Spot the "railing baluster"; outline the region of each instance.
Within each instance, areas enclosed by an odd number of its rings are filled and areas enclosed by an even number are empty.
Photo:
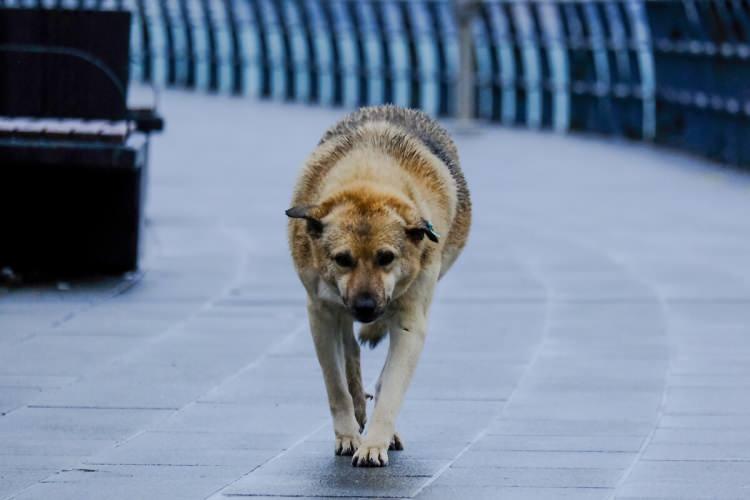
[[[498,2],[491,2],[487,10],[489,25],[492,29],[491,34],[496,58],[494,66],[498,68],[493,77],[493,92],[495,105],[492,114],[503,123],[507,125],[515,125],[517,113],[517,66],[515,50],[515,43],[506,11]]]
[[[494,78],[497,73],[494,43],[492,43],[491,29],[489,23],[488,11],[485,4],[478,7],[477,15],[472,22],[472,28],[474,51],[474,91],[473,116],[479,118],[490,120],[493,118],[495,106],[494,93]]]
[[[433,2],[429,4],[438,40],[437,48],[440,65],[439,88],[440,98],[438,114],[442,116],[452,116],[456,114],[455,101],[456,78],[459,70],[459,57],[457,29],[451,6],[448,2]]]
[[[541,29],[542,49],[546,56],[547,75],[543,83],[547,92],[549,91],[552,111],[549,125],[556,131],[568,131],[570,124],[570,87],[569,66],[565,44],[561,13],[555,4],[546,1],[538,6],[538,15]]]

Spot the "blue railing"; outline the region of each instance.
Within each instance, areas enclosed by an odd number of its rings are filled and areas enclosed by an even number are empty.
[[[474,116],[512,126],[595,132],[649,140],[694,151],[729,163],[750,165],[750,147],[746,138],[750,113],[750,39],[750,0],[487,0],[474,2],[471,29],[473,54]],[[459,60],[456,2],[441,0],[0,0],[4,6],[128,9],[133,12],[131,79],[159,85],[349,107],[387,102],[420,108],[439,116],[455,116]]]
[[[657,140],[729,163],[746,166],[750,165],[750,58],[750,2],[746,0],[694,0],[679,2],[649,2],[649,15],[653,41],[654,64],[657,83]]]

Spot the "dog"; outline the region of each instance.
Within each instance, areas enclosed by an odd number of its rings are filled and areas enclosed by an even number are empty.
[[[437,281],[448,271],[466,244],[471,222],[471,202],[454,143],[445,129],[421,111],[387,105],[363,108],[352,113],[328,130],[308,159],[295,187],[291,208],[287,210],[289,243],[294,265],[308,296],[307,307],[312,337],[325,382],[335,435],[335,452],[339,455],[352,455],[353,466],[385,466],[388,462],[388,450],[404,449],[394,425],[425,341],[428,313]],[[389,338],[388,356],[375,388],[373,415],[365,436],[366,398],[361,379],[360,348],[354,336],[353,321],[361,322],[360,341],[373,347],[388,334]]]

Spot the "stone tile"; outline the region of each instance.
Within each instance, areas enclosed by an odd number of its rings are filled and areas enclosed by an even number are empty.
[[[3,416],[12,411],[20,407],[21,407],[29,401],[39,396],[42,391],[41,389],[32,387],[0,387],[0,416]]]
[[[617,493],[623,498],[638,497],[648,498],[689,499],[738,499],[747,497],[750,462],[742,462],[660,461],[647,460],[640,463],[635,467],[627,482]]]
[[[311,471],[295,471],[289,470],[285,473],[252,473],[222,490],[222,494],[228,496],[252,496],[259,495],[282,496],[296,495],[300,492],[315,497],[337,496],[391,498],[400,498],[412,496],[429,477],[429,469],[425,471],[417,469],[417,475],[410,475],[413,470],[401,468],[398,464],[398,459],[394,458],[393,468],[353,468],[349,457],[331,457],[330,462],[319,462],[319,469]],[[403,470],[404,474],[398,474],[398,470]]]
[[[612,490],[603,488],[568,488],[522,487],[499,487],[495,485],[488,486],[433,484],[422,491],[416,498],[420,499],[441,500],[446,500],[466,497],[479,500],[495,500],[499,498],[506,500],[550,500],[565,499],[588,500],[604,500],[610,497]]]
[[[493,422],[488,428],[488,435],[520,435],[543,436],[640,436],[650,433],[653,422],[623,419],[616,420],[606,419],[575,419],[575,420],[555,418],[527,419],[516,419],[502,418]]]
[[[199,499],[205,498],[231,478],[240,473],[237,469],[181,467],[122,467],[95,469],[75,470],[59,474],[52,480],[38,483],[18,494],[14,498],[26,500],[42,498],[52,498],[70,500],[95,497],[101,497],[115,500],[139,498],[166,498]]]
[[[162,432],[146,431],[114,448],[108,449],[86,458],[84,462],[89,465],[149,465],[172,466],[233,466],[244,467],[250,470],[260,465],[294,443],[295,437],[288,435],[268,434],[228,433]]]
[[[298,433],[303,436],[306,429],[312,430],[317,427],[329,417],[327,405],[323,403],[312,408],[309,404],[288,402],[284,403],[268,402],[255,404],[227,404],[199,403],[172,415],[155,426],[153,430],[176,431],[211,432],[267,432],[271,434],[288,433]]]
[[[46,478],[54,473],[56,469],[45,469],[41,468],[27,469],[8,468],[0,465],[0,497],[4,498],[8,498],[13,494],[20,491],[26,487],[31,485]]]
[[[5,349],[0,354],[0,373],[7,375],[77,376],[87,372],[103,360],[114,357],[136,344],[133,339],[122,337],[90,337],[83,341],[71,342],[69,338],[50,335],[34,337]]]
[[[136,409],[111,409],[64,407],[28,407],[18,410],[0,419],[0,438],[24,438],[34,440],[47,440],[53,445],[57,440],[62,447],[68,440],[74,439],[95,440],[117,440],[130,436],[146,425],[153,423],[168,416],[172,410]]]
[[[660,444],[671,443],[691,444],[695,445],[712,444],[746,444],[750,446],[750,429],[727,429],[723,428],[719,429],[673,428],[657,428],[652,437],[652,442]]]
[[[471,467],[449,468],[435,484],[448,484],[456,486],[492,486],[514,488],[528,488],[532,487],[551,488],[612,488],[616,486],[617,482],[623,471],[618,469],[582,468],[569,467],[565,468],[555,467],[550,468],[540,467],[527,468],[523,467],[505,467],[481,466]]]
[[[737,414],[747,414],[750,418],[750,400],[747,389],[741,388],[714,387],[708,388],[685,388],[671,387],[667,389],[665,405],[670,411],[675,413],[728,415]]]
[[[750,430],[750,419],[745,415],[719,415],[705,414],[701,415],[685,414],[675,414],[667,413],[662,418],[659,423],[660,428],[671,429],[685,429]]]
[[[750,461],[724,461],[720,462],[712,461],[663,461],[645,460],[635,466],[631,472],[631,477],[634,482],[670,482],[697,485],[740,484],[745,483],[745,490],[748,486],[747,482],[750,477]]]
[[[495,450],[500,451],[552,451],[585,452],[633,453],[639,450],[645,438],[638,436],[560,436],[506,435],[487,435],[476,444],[473,449],[487,451]]]
[[[686,460],[709,461],[750,461],[750,446],[746,443],[692,443],[688,442],[678,443],[661,443],[657,442],[649,445],[644,452],[643,458],[647,460]]]
[[[56,464],[61,459],[75,463],[79,457],[90,455],[97,450],[114,446],[117,442],[112,439],[96,439],[78,438],[53,435],[30,436],[26,434],[6,434],[0,433],[0,455],[2,461],[12,461],[17,457],[29,457],[27,458],[18,458],[19,461],[28,460],[28,465],[33,465],[35,459],[38,465],[45,467],[49,464]]]
[[[542,418],[553,415],[567,419],[616,419],[623,418],[631,420],[646,420],[656,415],[661,399],[661,394],[653,392],[620,392],[603,390],[588,392],[577,391],[554,393],[531,393],[517,396],[514,400],[512,408],[508,410],[508,414],[514,418]]]
[[[471,449],[450,467],[455,469],[462,468],[488,467],[501,468],[519,468],[542,469],[559,468],[565,470],[570,468],[581,469],[613,469],[621,471],[628,467],[635,458],[635,453],[617,452],[542,450],[525,451],[511,450],[487,450]],[[544,472],[540,470],[538,474],[543,477]]]
[[[0,375],[0,393],[7,388],[17,388],[28,389],[26,388],[46,389],[51,388],[56,389],[70,384],[77,379],[74,377],[51,376],[37,375]]]

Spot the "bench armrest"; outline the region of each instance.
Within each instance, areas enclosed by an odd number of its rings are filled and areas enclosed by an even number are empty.
[[[141,132],[148,133],[162,131],[164,128],[164,121],[157,111],[158,96],[156,92],[152,87],[144,86],[134,86],[129,89],[127,108],[127,118],[135,125],[135,129]]]

